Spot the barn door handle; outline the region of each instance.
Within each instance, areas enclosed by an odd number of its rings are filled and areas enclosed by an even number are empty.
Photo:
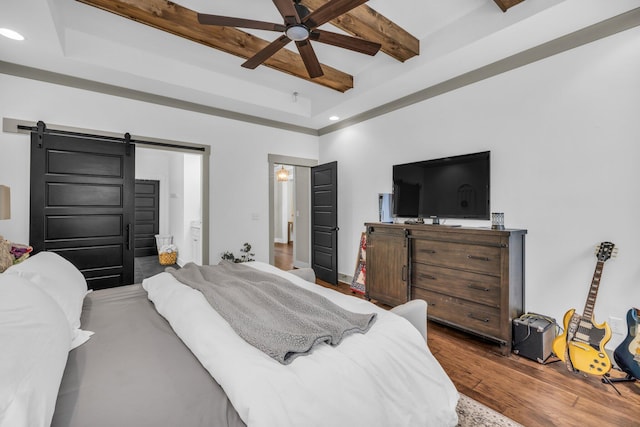
[[[131,248],[131,224],[127,224],[126,229],[126,250],[130,250]]]

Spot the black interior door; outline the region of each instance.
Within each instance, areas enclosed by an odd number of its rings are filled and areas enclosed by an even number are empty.
[[[338,237],[337,214],[337,161],[311,168],[311,226],[312,266],[317,278],[332,284],[337,285],[338,269]]]
[[[34,131],[31,136],[31,170],[30,243],[36,251],[54,251],[71,262],[85,275],[90,289],[99,289],[133,283],[134,273],[134,252],[133,243],[135,147],[128,144],[44,133],[42,140]]]
[[[159,233],[159,181],[155,180],[135,180],[135,257],[153,256],[158,254],[155,239],[155,235]]]

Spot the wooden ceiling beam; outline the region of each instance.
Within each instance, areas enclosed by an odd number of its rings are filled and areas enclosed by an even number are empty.
[[[505,12],[510,8],[523,1],[525,0],[494,0],[494,1],[500,8],[503,12]]]
[[[371,41],[381,43],[381,50],[385,53],[402,62],[420,54],[420,45],[419,40],[402,28],[374,10],[365,4],[357,7],[335,19],[329,23],[356,37],[362,38]],[[311,10],[315,10],[324,4],[329,0],[303,0],[300,2]]]
[[[268,45],[269,42],[237,29],[228,27],[205,26],[198,23],[196,12],[167,0],[76,0],[81,2],[173,34],[204,45],[247,59]],[[342,92],[353,88],[353,76],[323,64],[322,69],[325,75],[313,79],[309,78],[305,66],[299,54],[287,49],[282,49],[263,63],[264,65],[277,70],[324,86]]]

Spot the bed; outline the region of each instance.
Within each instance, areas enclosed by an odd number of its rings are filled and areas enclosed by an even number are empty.
[[[87,293],[86,282],[70,263],[53,253],[40,253],[0,275],[0,341],[4,350],[0,353],[0,426],[176,426],[366,426],[456,425],[457,391],[426,346],[422,334],[402,316],[383,310],[364,300],[327,289],[264,263],[251,262],[250,267],[282,278],[330,300],[355,313],[376,313],[376,321],[366,333],[349,335],[337,346],[319,345],[308,355],[299,357],[289,364],[282,365],[241,339],[199,293],[165,272],[137,284]]]

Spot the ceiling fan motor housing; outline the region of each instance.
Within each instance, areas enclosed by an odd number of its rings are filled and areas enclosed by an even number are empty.
[[[289,25],[285,31],[285,35],[290,39],[294,41],[302,41],[308,39],[310,34],[310,29],[305,25],[301,23],[296,23],[298,24]],[[300,4],[299,0],[294,0],[294,6],[298,15],[299,19],[302,21],[310,12],[306,6]]]
[[[298,0],[296,0],[294,6],[297,12],[300,19],[303,20],[306,16],[310,14],[310,13],[309,9],[305,6],[300,4]]]

